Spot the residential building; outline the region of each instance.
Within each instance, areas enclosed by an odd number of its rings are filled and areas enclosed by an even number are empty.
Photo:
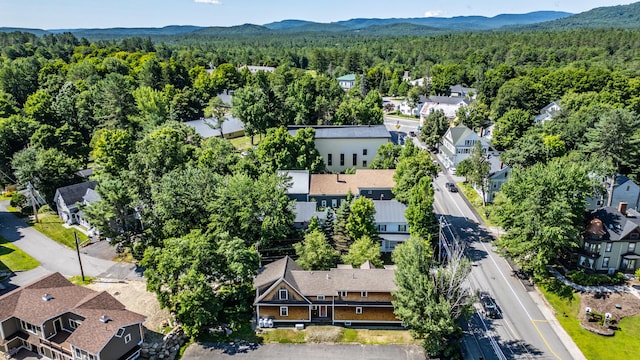
[[[464,97],[472,99],[476,99],[478,91],[474,88],[465,87],[459,84],[451,86],[450,87],[450,96],[453,97]]]
[[[20,359],[29,356],[48,359],[65,360],[79,359],[96,360],[137,359],[144,336],[142,324],[146,318],[142,315],[126,310],[124,305],[105,291],[99,292],[71,283],[59,273],[52,273],[0,297],[0,352],[11,357],[19,352]]]
[[[447,118],[452,120],[456,118],[456,115],[459,108],[470,104],[473,100],[466,97],[430,96],[423,104],[420,111],[420,125],[422,126],[426,117],[433,112],[441,110]]]
[[[315,130],[315,146],[322,157],[325,163],[327,170],[333,172],[343,172],[347,169],[363,169],[367,168],[375,158],[378,148],[391,140],[391,135],[384,125],[359,126],[354,125],[350,126],[312,126]],[[295,136],[297,130],[305,126],[289,126],[288,128],[290,135]]]
[[[392,252],[396,246],[405,241],[409,238],[409,227],[405,216],[406,206],[396,200],[374,200],[375,212],[374,220],[378,231],[381,245],[381,252],[386,253]]]
[[[429,77],[423,77],[421,78],[420,78],[408,81],[411,86],[417,86],[422,87],[431,83],[431,78]]]
[[[483,138],[467,127],[463,125],[459,125],[454,127],[449,128],[443,137],[439,146],[439,152],[438,156],[445,167],[449,168],[457,166],[460,162],[469,157],[476,143],[481,141],[483,153],[496,155],[497,153],[491,147],[489,141]]]
[[[348,74],[337,78],[339,85],[343,90],[348,91],[355,86],[356,79],[356,75],[354,74]]]
[[[248,69],[251,74],[255,74],[260,71],[262,71],[266,73],[272,73],[275,71],[275,67],[265,66],[244,65],[238,68],[238,72],[239,70],[241,72],[244,68]]]
[[[221,126],[218,126],[218,121],[214,118],[203,118],[196,120],[184,122],[184,124],[189,126],[195,129],[196,133],[200,135],[204,139],[212,137],[222,137],[226,139],[231,139],[244,136],[245,132],[245,127],[242,121],[230,115],[227,115]]]
[[[534,119],[534,123],[539,124],[539,123],[543,123],[547,121],[552,119],[561,109],[560,102],[559,100],[552,102],[546,106],[542,109],[541,108],[540,114],[535,117]]]
[[[574,256],[577,266],[585,269],[611,273],[618,271],[632,273],[640,267],[640,213],[632,209],[628,209],[626,203],[622,202],[616,207],[604,207],[589,212],[586,218],[586,224],[580,249]]]
[[[394,197],[392,190],[395,185],[393,178],[395,170],[385,170],[359,169],[353,174],[312,174],[310,180],[309,201],[315,202],[319,208],[331,207],[336,208],[344,201],[346,201],[349,192],[354,196],[362,196],[377,200],[390,200]]]
[[[608,205],[609,193],[612,193],[611,199],[611,204],[619,204],[620,202],[624,202],[628,204],[628,208],[639,210],[640,202],[640,187],[627,177],[619,174],[615,178],[615,182],[611,190],[611,185],[610,178],[602,178],[602,187],[605,191],[605,194],[595,194],[594,196],[587,198],[587,209],[591,210]]]
[[[315,202],[296,201],[294,205],[293,211],[295,216],[294,221],[294,228],[298,230],[306,230],[308,227],[313,217],[316,217],[320,223],[324,223],[326,219],[327,215],[327,209],[318,210]]]
[[[310,174],[308,170],[278,170],[277,174],[281,176],[286,176],[290,179],[289,184],[287,188],[287,193],[290,199],[295,200],[299,202],[307,202],[309,193],[310,181]]]
[[[63,187],[57,189],[54,196],[54,203],[56,204],[58,215],[66,224],[70,225],[79,223],[78,218],[78,213],[79,211],[78,204],[83,202],[83,198],[87,193],[87,189],[96,190],[97,182],[93,181],[90,181]]]
[[[344,265],[325,271],[305,271],[288,256],[261,268],[254,281],[256,295],[254,303],[258,324],[265,324],[261,319],[268,319],[271,326],[303,324],[326,324],[350,326],[354,325],[363,326],[372,325],[401,326],[401,321],[394,315],[392,302],[393,298],[392,294],[397,288],[394,282],[394,268],[375,269],[368,262],[356,269]]]
[[[406,99],[402,101],[399,107],[400,112],[404,115],[409,116],[416,116],[416,117],[420,114],[420,110],[425,102],[429,100],[428,99],[425,95],[420,95],[420,97],[418,101],[413,108],[412,106],[411,108],[409,101]]]

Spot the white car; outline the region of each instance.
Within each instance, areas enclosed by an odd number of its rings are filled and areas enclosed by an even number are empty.
[[[456,168],[454,167],[452,167],[449,169],[451,174],[454,175],[456,175]]]

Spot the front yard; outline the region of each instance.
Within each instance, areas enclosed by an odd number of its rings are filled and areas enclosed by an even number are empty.
[[[464,182],[457,183],[458,187],[463,194],[472,205],[487,226],[496,226],[490,219],[489,213],[490,215],[492,205],[488,203],[485,207],[483,204],[482,199],[471,185],[471,184]]]
[[[71,228],[67,228],[63,226],[63,222],[55,213],[43,213],[38,215],[39,219],[39,223],[34,223],[33,220],[29,222],[34,228],[46,236],[57,242],[70,248],[75,250],[75,245],[74,232],[77,233],[79,242],[81,244],[87,241],[88,237],[84,234]]]
[[[39,266],[38,261],[34,259],[11,243],[0,237],[0,272],[7,271],[11,271],[13,272],[30,270]]]
[[[258,333],[257,337],[265,343],[351,343],[383,345],[396,344],[404,344],[415,345],[420,343],[413,340],[408,330],[378,330],[346,328],[335,326],[310,326],[303,330],[297,330],[289,328],[265,329]]]
[[[596,306],[585,297],[593,297],[593,294],[577,294],[570,290],[564,289],[554,285],[554,291],[550,290],[548,285],[539,287],[547,300],[552,306],[560,323],[581,350],[587,359],[628,359],[635,358],[640,351],[640,317],[629,302],[640,303],[639,299],[630,294],[625,294],[626,299],[620,298],[619,293],[616,298],[611,295],[610,301],[622,304],[622,311],[626,311],[629,316],[622,318],[617,325],[619,329],[614,336],[603,336],[595,334],[582,328],[579,321],[584,315],[584,309],[587,305]],[[608,304],[607,308],[614,308],[615,305]],[[600,312],[600,308],[592,308]]]

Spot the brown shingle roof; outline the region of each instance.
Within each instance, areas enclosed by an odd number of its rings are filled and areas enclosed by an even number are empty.
[[[355,174],[311,174],[309,195],[346,195],[350,189],[354,195],[359,193],[359,189],[392,189],[395,185],[393,178],[395,170],[386,170],[358,169]]]
[[[259,271],[254,280],[254,286],[259,287],[274,282],[279,279],[285,277],[286,273],[290,272],[292,270],[303,270],[293,259],[286,255],[285,257],[262,267]]]
[[[53,273],[0,297],[0,320],[15,317],[40,327],[45,321],[69,312],[84,317],[82,323],[71,335],[66,341],[72,345],[95,354],[99,352],[114,335],[120,327],[144,322],[145,316],[126,310],[123,304],[105,292],[97,292],[71,283],[59,273]],[[99,320],[102,315],[108,316],[111,320],[105,323]],[[49,300],[42,299],[45,294],[49,295]]]

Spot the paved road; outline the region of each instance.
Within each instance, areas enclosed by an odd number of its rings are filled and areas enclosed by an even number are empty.
[[[249,360],[282,360],[287,359],[322,360],[328,359],[341,360],[387,360],[391,359],[398,360],[424,360],[425,356],[420,346],[398,345],[370,345],[348,344],[286,344],[244,345],[222,344],[218,345],[210,344],[192,344],[185,352],[181,358],[185,360],[226,359]]]
[[[491,235],[486,227],[479,225],[475,216],[460,194],[447,191],[444,186],[444,182],[454,182],[454,178],[443,172],[434,182],[436,214],[442,214],[451,225],[452,232],[467,245],[467,254],[474,263],[470,279],[470,287],[474,292],[480,289],[490,290],[503,314],[503,318],[493,320],[477,316],[473,317],[469,325],[469,334],[476,333],[475,337],[467,336],[466,347],[467,357],[476,359],[482,356],[487,359],[584,359],[579,350],[557,321],[534,288],[525,286],[521,281],[512,275],[512,270],[507,261],[495,253],[491,241]],[[490,344],[494,341],[500,348],[505,357],[496,355]]]
[[[417,128],[419,124],[419,119],[413,120],[409,119],[384,116],[384,123],[387,129],[390,133],[392,137],[391,141],[395,144],[401,144],[409,138],[409,132],[412,131],[417,132]]]
[[[11,242],[40,262],[41,267],[27,272],[22,272],[11,278],[7,284],[10,287],[21,286],[43,275],[53,272],[59,272],[68,277],[80,274],[80,270],[77,253],[70,249],[55,242],[36,230],[30,227],[21,219],[6,210],[9,201],[0,201],[0,236]],[[135,265],[124,263],[119,263],[81,254],[82,263],[85,275],[99,277],[140,279],[140,275],[135,272]]]

